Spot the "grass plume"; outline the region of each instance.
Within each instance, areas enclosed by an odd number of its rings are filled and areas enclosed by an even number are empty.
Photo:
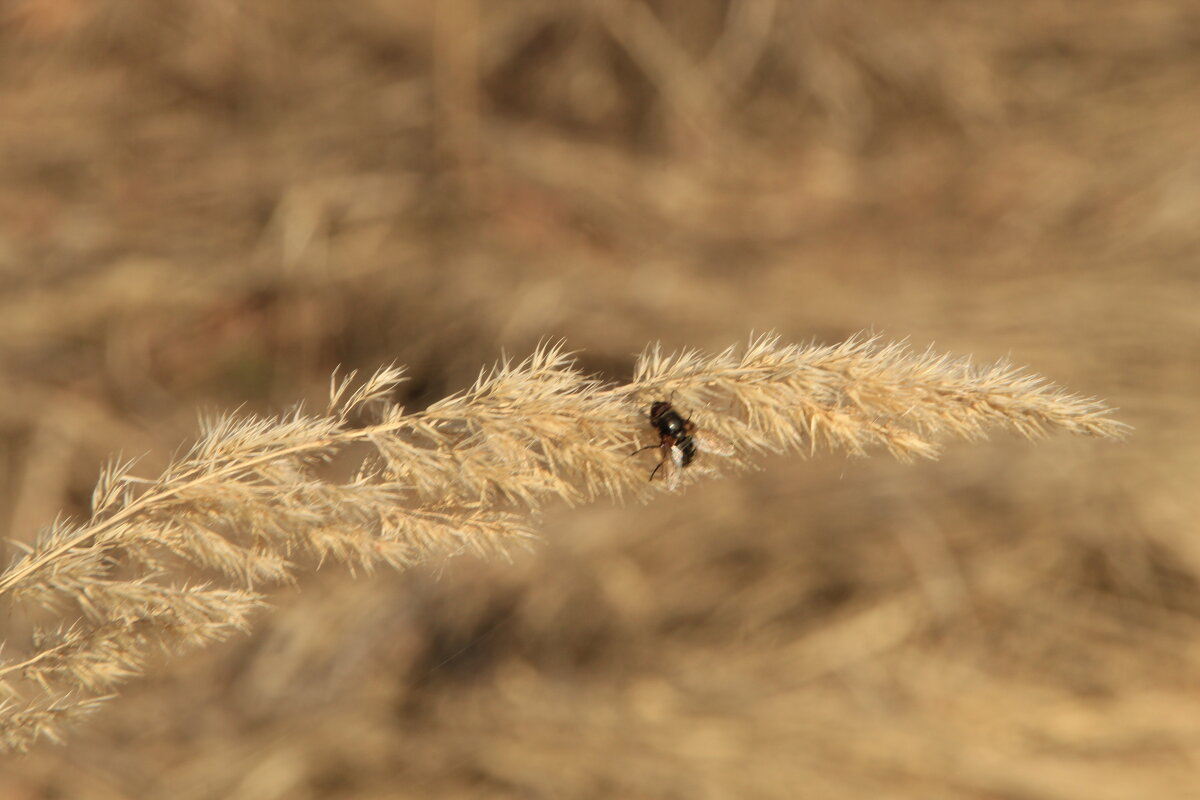
[[[995,427],[1034,437],[1056,430],[1115,439],[1127,430],[1100,400],[1081,398],[1004,363],[988,367],[863,337],[833,346],[792,346],[768,335],[715,355],[645,351],[629,384],[609,385],[581,373],[562,346],[545,346],[520,363],[505,362],[482,374],[471,388],[411,414],[390,402],[403,370],[389,366],[357,385],[353,375],[332,381],[329,406],[321,413],[292,412],[277,418],[224,416],[204,422],[200,441],[153,480],[135,478],[130,463],[115,463],[101,474],[86,521],[61,520],[46,528],[0,577],[0,594],[11,607],[28,608],[55,621],[35,628],[25,656],[0,663],[0,746],[21,750],[43,735],[56,740],[74,719],[94,709],[120,683],[142,672],[151,653],[203,646],[245,629],[262,600],[257,588],[291,580],[299,566],[329,560],[367,571],[383,564],[398,567],[464,551],[492,554],[532,534],[532,513],[548,502],[581,503],[597,498],[647,499],[668,487],[645,479],[658,453],[632,459],[629,453],[659,440],[646,418],[650,403],[665,398],[734,446],[729,457],[704,457],[684,471],[684,483],[721,470],[748,466],[759,453],[827,448],[861,455],[880,447],[901,458],[934,457],[942,437],[978,438]],[[366,454],[351,479],[331,482],[321,465],[355,445]]]

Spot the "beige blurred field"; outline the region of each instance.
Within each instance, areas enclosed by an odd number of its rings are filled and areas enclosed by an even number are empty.
[[[162,662],[67,739],[0,762],[0,799],[377,800],[408,798],[891,798],[1009,800],[1200,798],[1200,150],[1200,5],[1184,0],[1112,3],[736,0],[499,1],[8,0],[0,9],[0,535],[25,542],[59,513],[83,514],[100,466],[113,454],[137,455],[150,475],[195,434],[198,414],[233,408],[271,412],[322,399],[332,369],[409,365],[408,406],[419,407],[469,384],[481,367],[563,336],[589,370],[622,380],[647,342],[718,350],[769,329],[794,342],[835,342],[863,329],[987,361],[1007,356],[1079,392],[1106,398],[1137,431],[1125,444],[1059,437],[1035,444],[1009,437],[949,446],[939,462],[900,464],[886,456],[790,458],[644,506],[557,508],[541,520],[542,539],[507,562],[464,559],[364,578],[330,565],[275,593],[250,636]]]

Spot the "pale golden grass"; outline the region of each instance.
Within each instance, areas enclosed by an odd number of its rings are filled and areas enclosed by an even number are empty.
[[[291,580],[299,566],[329,560],[367,571],[383,563],[397,568],[462,551],[494,554],[532,535],[535,512],[549,502],[583,503],[601,497],[644,500],[667,490],[664,481],[647,481],[658,450],[632,459],[631,452],[659,441],[646,416],[651,402],[667,398],[697,424],[733,443],[728,458],[704,453],[684,471],[684,484],[728,468],[747,467],[762,453],[826,448],[860,455],[880,447],[903,459],[935,456],[942,437],[978,438],[991,428],[1006,428],[1031,438],[1057,430],[1116,439],[1127,430],[1102,402],[1074,395],[1005,363],[987,366],[860,337],[835,346],[793,346],[766,335],[713,356],[694,351],[665,356],[657,347],[644,352],[628,385],[607,384],[580,372],[562,346],[545,346],[517,365],[506,361],[481,375],[473,387],[411,414],[390,402],[403,370],[389,366],[356,386],[352,377],[333,381],[328,408],[316,414],[299,409],[276,419],[229,415],[204,422],[200,441],[153,480],[136,478],[129,462],[106,468],[94,490],[90,519],[57,521],[0,576],[0,592],[11,605],[52,620],[36,625],[22,656],[0,663],[0,741],[6,749],[23,749],[40,737],[60,738],[68,722],[98,706],[119,683],[144,671],[149,656],[212,643],[246,627],[263,600],[257,588]],[[331,478],[334,456],[358,460],[350,479]]]

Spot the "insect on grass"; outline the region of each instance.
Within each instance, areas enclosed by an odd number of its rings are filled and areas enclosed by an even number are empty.
[[[732,444],[716,434],[700,428],[689,418],[685,418],[667,401],[656,401],[651,406],[649,413],[650,425],[656,429],[660,437],[659,443],[642,449],[659,448],[661,459],[649,476],[651,481],[661,469],[668,489],[675,490],[679,484],[683,469],[690,465],[701,451],[723,456],[733,455]]]
[[[653,346],[639,360],[630,383],[610,386],[583,374],[561,345],[541,347],[521,363],[502,362],[467,389],[413,413],[388,403],[404,371],[388,366],[360,383],[335,379],[323,414],[296,410],[273,416],[224,415],[206,423],[197,442],[151,478],[135,475],[130,462],[116,462],[101,474],[89,519],[58,518],[0,573],[0,603],[46,617],[20,654],[0,653],[0,751],[25,749],[39,738],[54,738],[110,698],[116,686],[142,672],[152,652],[178,652],[219,641],[247,628],[264,601],[260,588],[292,580],[299,567],[334,559],[365,570],[384,564],[402,568],[463,552],[500,553],[533,535],[535,512],[550,501],[650,495],[647,482],[628,468],[629,409],[665,386],[727,404],[718,420],[745,454],[826,448],[860,454],[882,447],[902,458],[937,456],[940,436],[976,438],[988,429],[1007,428],[1033,438],[1054,430],[1119,439],[1129,431],[1101,400],[1075,395],[1005,362],[983,368],[968,361],[860,337],[830,346],[784,344],[772,335],[712,356],[693,351],[670,355]],[[735,448],[662,399],[647,409],[660,458],[651,475],[675,490],[686,468],[711,455],[732,455]],[[364,458],[354,481],[330,483],[315,465],[362,450]],[[196,565],[212,576],[211,583],[191,580]]]

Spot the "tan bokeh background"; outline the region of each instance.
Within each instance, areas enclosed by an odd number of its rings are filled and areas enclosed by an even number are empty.
[[[737,0],[496,1],[11,0],[0,5],[0,341],[2,534],[26,542],[59,512],[82,514],[101,463],[121,451],[152,472],[193,435],[201,410],[276,410],[321,397],[334,366],[410,365],[407,404],[419,406],[469,383],[482,365],[564,336],[589,369],[620,380],[647,341],[717,350],[768,329],[790,340],[832,342],[864,329],[988,361],[1006,355],[1078,391],[1108,398],[1138,430],[1127,444],[1068,439],[952,444],[938,463],[795,457],[643,507],[555,509],[541,523],[544,539],[506,564],[464,560],[355,580],[331,565],[274,594],[252,635],[159,664],[68,740],[0,764],[0,797],[305,799],[464,798],[1200,798],[1200,168],[1200,7],[1186,0],[1109,3]]]

